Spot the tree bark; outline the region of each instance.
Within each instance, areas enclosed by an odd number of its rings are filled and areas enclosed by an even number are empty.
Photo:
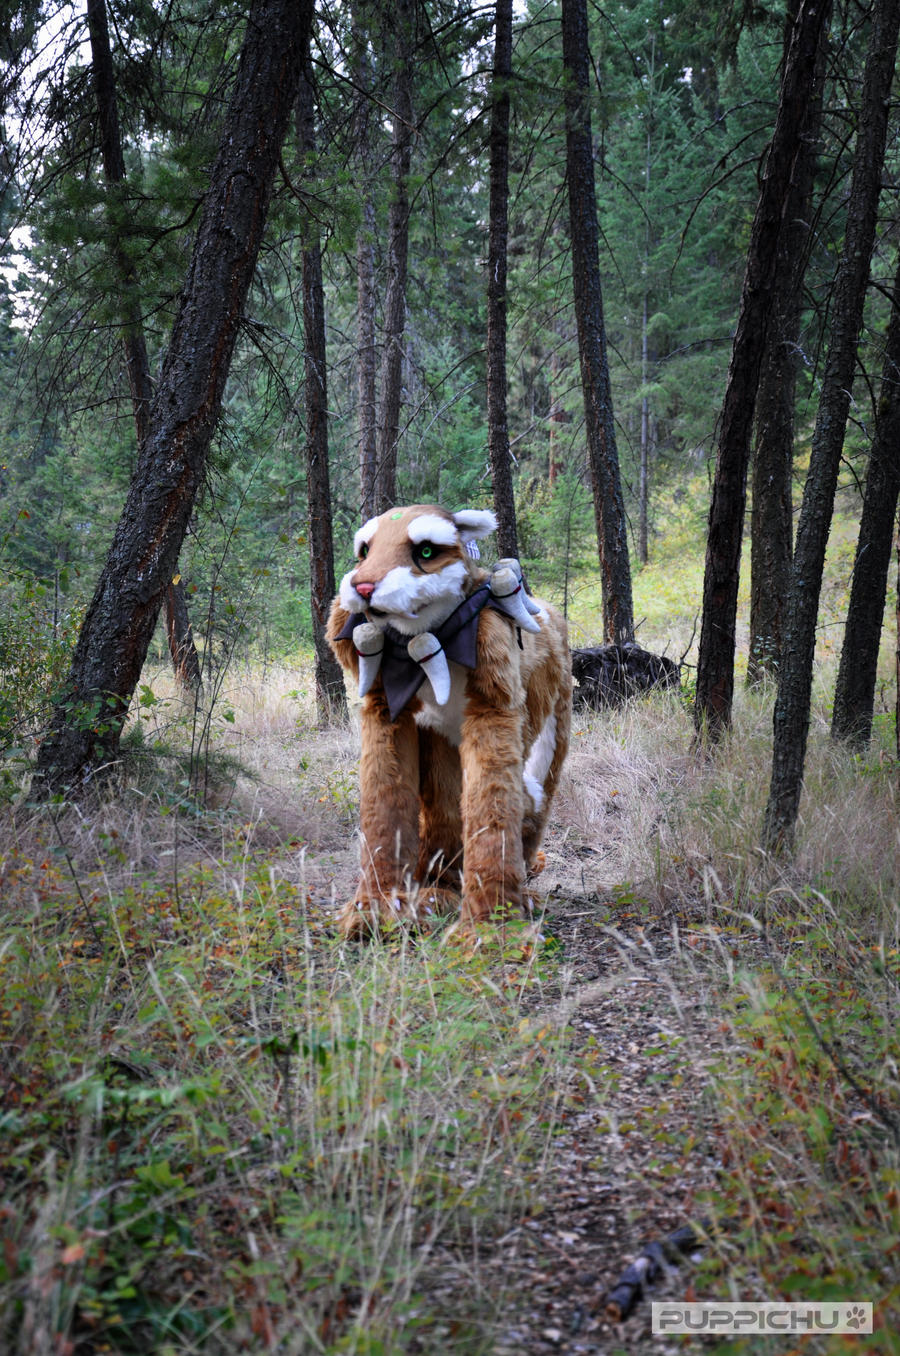
[[[900,482],[900,265],[895,278],[878,405],[857,544],[845,632],[835,693],[831,735],[864,746],[871,737],[877,666]]]
[[[649,399],[646,390],[649,379],[648,295],[645,291],[642,302],[641,359],[641,381],[644,388],[641,401],[639,479],[638,493],[639,511],[638,549],[640,564],[647,564],[649,559],[649,542],[648,521],[649,499],[650,429],[650,416]],[[649,158],[648,154],[646,174],[649,181]]]
[[[764,675],[777,676],[783,640],[784,612],[789,583],[793,532],[792,485],[795,393],[801,328],[803,279],[807,261],[816,155],[821,121],[827,30],[826,24],[820,32],[814,88],[806,108],[777,254],[773,284],[773,300],[761,370],[757,403],[756,444],[752,471],[750,629],[747,682],[759,683]],[[786,24],[783,56],[786,64],[798,6],[793,0]]]
[[[38,795],[82,790],[100,765],[116,757],[120,734],[203,476],[246,297],[253,277],[281,147],[298,91],[302,59],[312,19],[312,0],[257,0],[251,5],[234,88],[161,378],[152,402],[148,435],[142,444],[121,519],[80,632],[67,682],[38,755],[35,790]]]
[[[800,149],[804,115],[813,87],[820,36],[828,10],[828,0],[801,0],[782,79],[776,122],[768,152],[752,228],[738,320],[723,405],[708,528],[700,644],[694,717],[697,730],[716,740],[730,724],[734,685],[735,634],[741,543],[745,510],[747,473],[756,396],[775,279],[775,265],[793,170]]]
[[[326,638],[327,619],[336,588],[333,558],[332,515],[328,452],[327,371],[326,339],[321,249],[317,224],[312,217],[306,224],[302,257],[302,280],[305,352],[306,462],[310,568],[310,599],[315,658],[317,720],[319,728],[326,728],[337,715],[346,715],[346,698],[341,668]],[[307,47],[298,105],[301,148],[308,164],[315,157],[315,95],[312,66]]]
[[[491,465],[494,507],[498,523],[497,538],[499,556],[518,557],[517,532],[507,414],[507,310],[510,85],[512,73],[512,0],[497,0],[496,9],[491,118],[489,139],[490,183],[487,305],[487,404],[489,456]]]
[[[177,572],[166,586],[164,612],[167,638],[175,677],[185,693],[196,693],[203,684],[198,653],[194,643],[184,584]]]
[[[566,157],[574,303],[576,316],[589,457],[600,561],[605,639],[621,644],[634,640],[633,608],[627,534],[614,425],[599,266],[599,239],[590,115],[588,26],[585,0],[562,0],[562,28],[566,113]]]
[[[357,293],[357,407],[361,521],[365,522],[376,513],[377,459],[376,369],[375,208],[370,185],[367,178],[372,156],[372,140],[369,128],[369,110],[367,100],[361,97],[356,122],[355,151],[358,170],[364,184],[361,219],[356,241]],[[353,10],[353,36],[357,85],[361,91],[368,91],[372,82],[371,63],[368,56],[367,10],[362,0],[357,0]]]
[[[112,222],[113,231],[111,251],[121,293],[122,337],[138,444],[142,444],[148,435],[152,385],[140,300],[140,281],[135,263],[122,247],[121,237]],[[126,175],[119,123],[114,73],[105,0],[87,0],[87,15],[91,50],[93,83],[97,107],[104,178],[114,195],[121,194]],[[189,690],[196,691],[201,681],[199,660],[194,642],[183,580],[176,574],[167,586],[165,596],[166,631],[176,680]]]
[[[357,395],[359,430],[359,457],[361,520],[365,522],[376,513],[377,471],[376,367],[375,278],[375,207],[370,195],[363,204],[362,224],[357,236]]]
[[[895,585],[895,676],[895,755],[900,761],[900,521],[898,521],[896,530],[895,547],[896,576]]]
[[[565,403],[569,395],[568,382],[568,370],[562,360],[561,353],[571,340],[571,329],[566,323],[564,313],[557,312],[550,324],[550,334],[552,345],[548,361],[549,408],[548,414],[548,485],[552,490],[565,469],[567,448],[563,429],[572,422],[572,416]],[[532,400],[532,418],[535,416]]]
[[[412,26],[415,13],[415,0],[396,0],[393,10],[394,65],[392,145],[392,195],[389,209],[387,235],[387,279],[385,292],[383,346],[380,377],[381,405],[377,446],[377,476],[375,498],[375,513],[383,512],[396,501],[396,474],[402,392],[403,359],[408,263],[409,204],[408,189],[414,128],[412,101]]]
[[[772,852],[789,851],[793,844],[802,785],[810,710],[815,636],[822,575],[848,411],[875,229],[900,16],[900,0],[876,0],[866,64],[844,243],[832,300],[831,336],[798,527],[788,600],[785,644],[775,709],[772,777],[763,831],[764,847]]]

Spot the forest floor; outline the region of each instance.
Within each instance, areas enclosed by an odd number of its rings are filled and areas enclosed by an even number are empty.
[[[824,800],[807,814],[811,837],[789,870],[749,866],[766,791],[767,699],[739,714],[734,742],[717,766],[700,767],[690,752],[690,719],[675,697],[635,703],[623,711],[576,717],[571,754],[544,842],[546,868],[536,882],[554,964],[539,986],[522,992],[521,1011],[566,1033],[567,1059],[587,1084],[569,1095],[526,1212],[499,1236],[479,1243],[480,1288],[498,1298],[487,1349],[497,1356],[562,1352],[596,1355],[709,1349],[709,1340],[665,1339],[650,1332],[650,1299],[771,1298],[778,1292],[758,1273],[752,1251],[728,1233],[779,1235],[770,1246],[803,1298],[805,1262],[797,1254],[816,1254],[818,1229],[833,1230],[837,1250],[843,1227],[823,1217],[805,1234],[802,1200],[781,1199],[781,1167],[771,1174],[766,1159],[794,1154],[798,1146],[767,1139],[749,1107],[759,1100],[763,1121],[817,1098],[809,1113],[868,1124],[870,1112],[850,1087],[837,1091],[827,1055],[809,1051],[821,1036],[797,1035],[796,1014],[762,1037],[744,1011],[771,1003],[774,963],[805,943],[811,924],[801,898],[818,879],[853,898],[849,879],[875,859],[890,903],[881,917],[896,942],[899,914],[892,888],[898,831],[895,784],[879,802],[885,839],[872,839],[859,789],[847,792],[848,768],[836,769],[821,741],[811,755],[808,784]],[[621,1324],[607,1315],[606,1297],[644,1248],[690,1225],[701,1235],[714,1217],[719,1236],[664,1266]],[[326,911],[353,891],[357,849],[351,833],[338,847],[328,827],[325,858],[307,857],[304,869],[318,879]],[[466,1274],[459,1257],[447,1252],[444,1276],[449,1298]],[[834,957],[823,950],[812,969],[826,988]],[[346,752],[319,751],[336,768],[355,757],[355,734]],[[767,1047],[760,1068],[742,1052],[747,1043]],[[776,1065],[786,1071],[787,1097],[770,1065],[770,1038]],[[725,1092],[722,1072],[730,1063],[736,1080]],[[893,1230],[900,1220],[895,1193],[889,1208]],[[842,826],[833,826],[835,802],[845,808]],[[798,1053],[810,1067],[794,1081]],[[891,763],[875,750],[874,761],[887,773]],[[838,928],[828,942],[841,949]],[[882,1350],[877,1333],[868,1349]]]
[[[23,810],[12,816],[0,847],[0,1009],[4,1198],[0,1206],[0,1346],[30,1356],[283,1352],[285,1356],[457,1352],[473,1356],[605,1356],[710,1350],[710,1339],[662,1338],[650,1332],[650,1299],[834,1299],[875,1302],[877,1331],[867,1339],[811,1338],[803,1351],[900,1353],[900,1135],[900,913],[897,766],[878,746],[865,761],[835,751],[818,716],[811,737],[802,841],[792,862],[774,867],[756,849],[767,782],[771,698],[741,697],[733,735],[712,761],[692,754],[689,715],[674,694],[579,719],[544,845],[539,946],[515,925],[477,955],[402,934],[365,945],[338,943],[333,918],[356,878],[356,730],[316,731],[294,673],[237,680],[207,755],[186,766],[176,704],[157,679],[121,794],[91,814],[72,809],[51,825]],[[622,1323],[608,1319],[607,1296],[642,1250],[688,1224],[702,1233],[702,1244],[667,1267]],[[177,789],[200,772],[206,809],[195,815]],[[769,1350],[760,1338],[729,1343],[729,1352]]]
[[[651,1332],[650,1300],[695,1297],[699,1246],[668,1266],[636,1300],[632,1313],[621,1323],[606,1314],[607,1296],[647,1245],[661,1242],[686,1224],[701,1228],[721,1170],[721,1133],[707,1067],[724,1047],[726,1025],[715,1009],[716,927],[710,928],[707,906],[666,908],[658,896],[653,903],[629,886],[584,892],[586,859],[614,849],[616,831],[628,833],[625,808],[608,814],[608,843],[572,851],[567,842],[571,828],[554,819],[544,842],[548,864],[541,878],[541,930],[556,958],[552,976],[522,998],[521,1011],[536,1022],[564,1029],[571,1064],[591,1067],[591,1085],[571,1094],[526,1212],[497,1238],[485,1239],[479,1247],[480,1288],[501,1299],[489,1322],[491,1356],[541,1356],[553,1352],[585,1356],[701,1349],[684,1337],[667,1342]],[[465,1281],[465,1263],[450,1247],[432,1283],[450,1309],[454,1290]],[[355,880],[355,848],[349,862],[328,854],[328,884],[340,895],[351,893]],[[761,945],[758,934],[743,928],[740,943],[748,962]],[[334,909],[331,900],[320,897],[326,913]]]

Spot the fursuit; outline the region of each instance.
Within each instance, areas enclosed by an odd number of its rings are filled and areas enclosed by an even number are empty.
[[[524,905],[526,877],[540,869],[539,845],[568,746],[571,720],[572,682],[565,620],[554,608],[527,595],[517,561],[504,559],[489,571],[479,566],[477,541],[497,529],[494,514],[480,509],[451,513],[437,506],[419,505],[389,510],[365,523],[354,536],[355,563],[342,580],[329,617],[328,638],[345,672],[359,682],[361,706],[360,808],[361,872],[356,894],[340,911],[340,930],[351,938],[398,919],[424,923],[426,915],[461,910],[457,929],[467,934],[493,914]]]

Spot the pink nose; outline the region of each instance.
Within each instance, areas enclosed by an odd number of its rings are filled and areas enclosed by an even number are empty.
[[[364,582],[354,584],[356,591],[364,600],[369,601],[376,586],[374,583]]]

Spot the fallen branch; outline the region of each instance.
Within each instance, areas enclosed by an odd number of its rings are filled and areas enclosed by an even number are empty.
[[[630,1315],[643,1296],[645,1287],[653,1284],[666,1270],[668,1265],[673,1264],[682,1256],[701,1244],[702,1238],[693,1226],[683,1226],[661,1240],[649,1243],[637,1258],[628,1266],[616,1285],[607,1293],[605,1311],[607,1319],[612,1322],[622,1322]],[[706,1230],[708,1222],[703,1220],[699,1227]]]

